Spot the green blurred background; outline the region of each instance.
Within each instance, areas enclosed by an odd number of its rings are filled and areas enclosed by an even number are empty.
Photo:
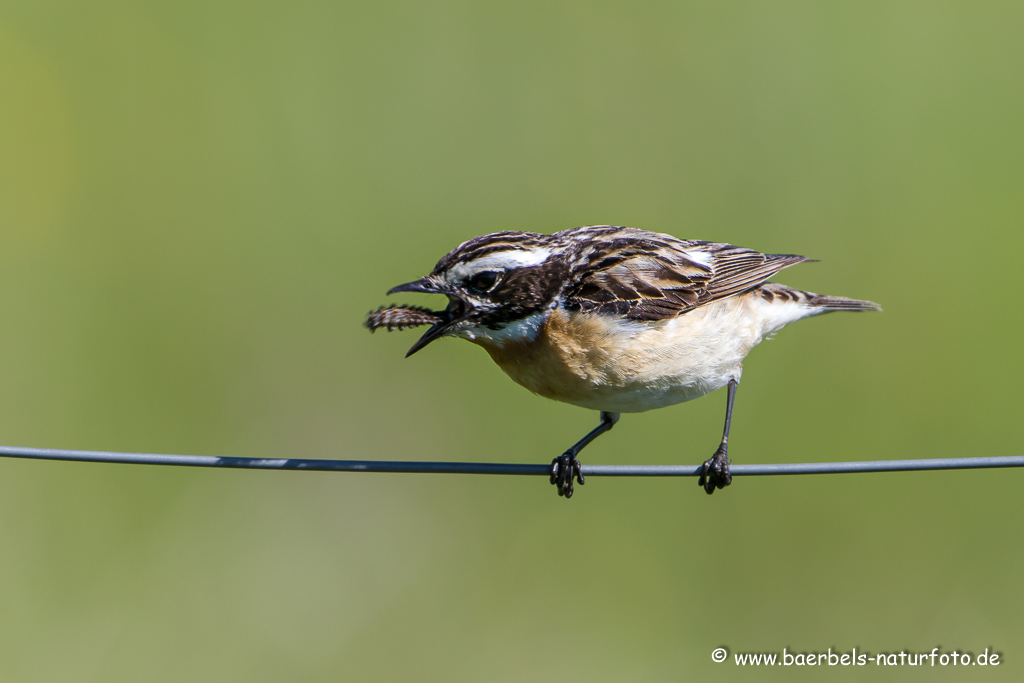
[[[837,315],[798,323],[752,353],[737,400],[731,455],[739,463],[1024,454],[1019,394],[1024,193],[1024,7],[1019,2],[423,3],[60,2],[4,0],[0,19],[0,444],[263,457],[426,459],[547,462],[596,423],[596,413],[539,399],[511,383],[477,347],[448,339],[405,361],[416,332],[370,335],[359,325],[389,287],[422,275],[450,248],[479,233],[509,229],[547,231],[608,222],[822,259],[778,278],[802,289],[879,301],[881,315]],[[709,499],[692,480],[593,479],[567,504],[540,478],[247,472],[2,460],[0,475],[0,682],[73,681],[965,680],[963,669],[742,668],[711,662],[710,650],[995,650],[1005,661],[971,680],[1022,680],[1024,610],[1021,493],[1024,471],[990,471],[740,479]],[[699,463],[719,439],[725,395],[624,419],[584,454],[593,463]]]

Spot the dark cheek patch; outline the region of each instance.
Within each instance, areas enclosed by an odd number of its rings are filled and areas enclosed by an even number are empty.
[[[541,309],[558,294],[564,281],[565,269],[558,264],[544,264],[537,266],[514,269],[508,272],[503,280],[492,294],[492,300],[506,306],[513,306],[525,312],[534,312]]]
[[[499,307],[483,323],[491,326],[499,326],[530,315],[546,308],[562,290],[566,274],[566,266],[560,262],[548,262],[537,266],[520,268],[508,271],[489,297]]]

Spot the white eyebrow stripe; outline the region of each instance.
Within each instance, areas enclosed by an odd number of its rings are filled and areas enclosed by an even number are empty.
[[[455,265],[450,272],[456,279],[464,279],[482,271],[491,270],[506,270],[516,268],[534,266],[544,263],[552,253],[551,249],[543,248],[536,248],[528,250],[513,249],[492,253],[472,261]]]

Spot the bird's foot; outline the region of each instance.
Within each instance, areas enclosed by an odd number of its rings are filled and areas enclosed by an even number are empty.
[[[581,486],[586,483],[581,471],[581,463],[570,451],[552,460],[550,483],[556,486],[558,494],[568,499],[572,497],[574,490],[574,478]]]
[[[731,484],[732,478],[730,470],[726,444],[722,444],[711,458],[704,462],[699,480],[698,485],[704,488],[707,494],[713,494],[716,488],[723,488]]]

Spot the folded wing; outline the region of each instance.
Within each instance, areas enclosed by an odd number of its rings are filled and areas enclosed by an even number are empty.
[[[565,305],[571,310],[593,311],[619,314],[631,319],[652,321],[672,318],[707,303],[746,291],[760,284],[782,269],[809,259],[797,255],[767,254],[723,243],[680,240],[668,235],[630,230],[602,243],[595,254],[577,272],[566,294]]]

